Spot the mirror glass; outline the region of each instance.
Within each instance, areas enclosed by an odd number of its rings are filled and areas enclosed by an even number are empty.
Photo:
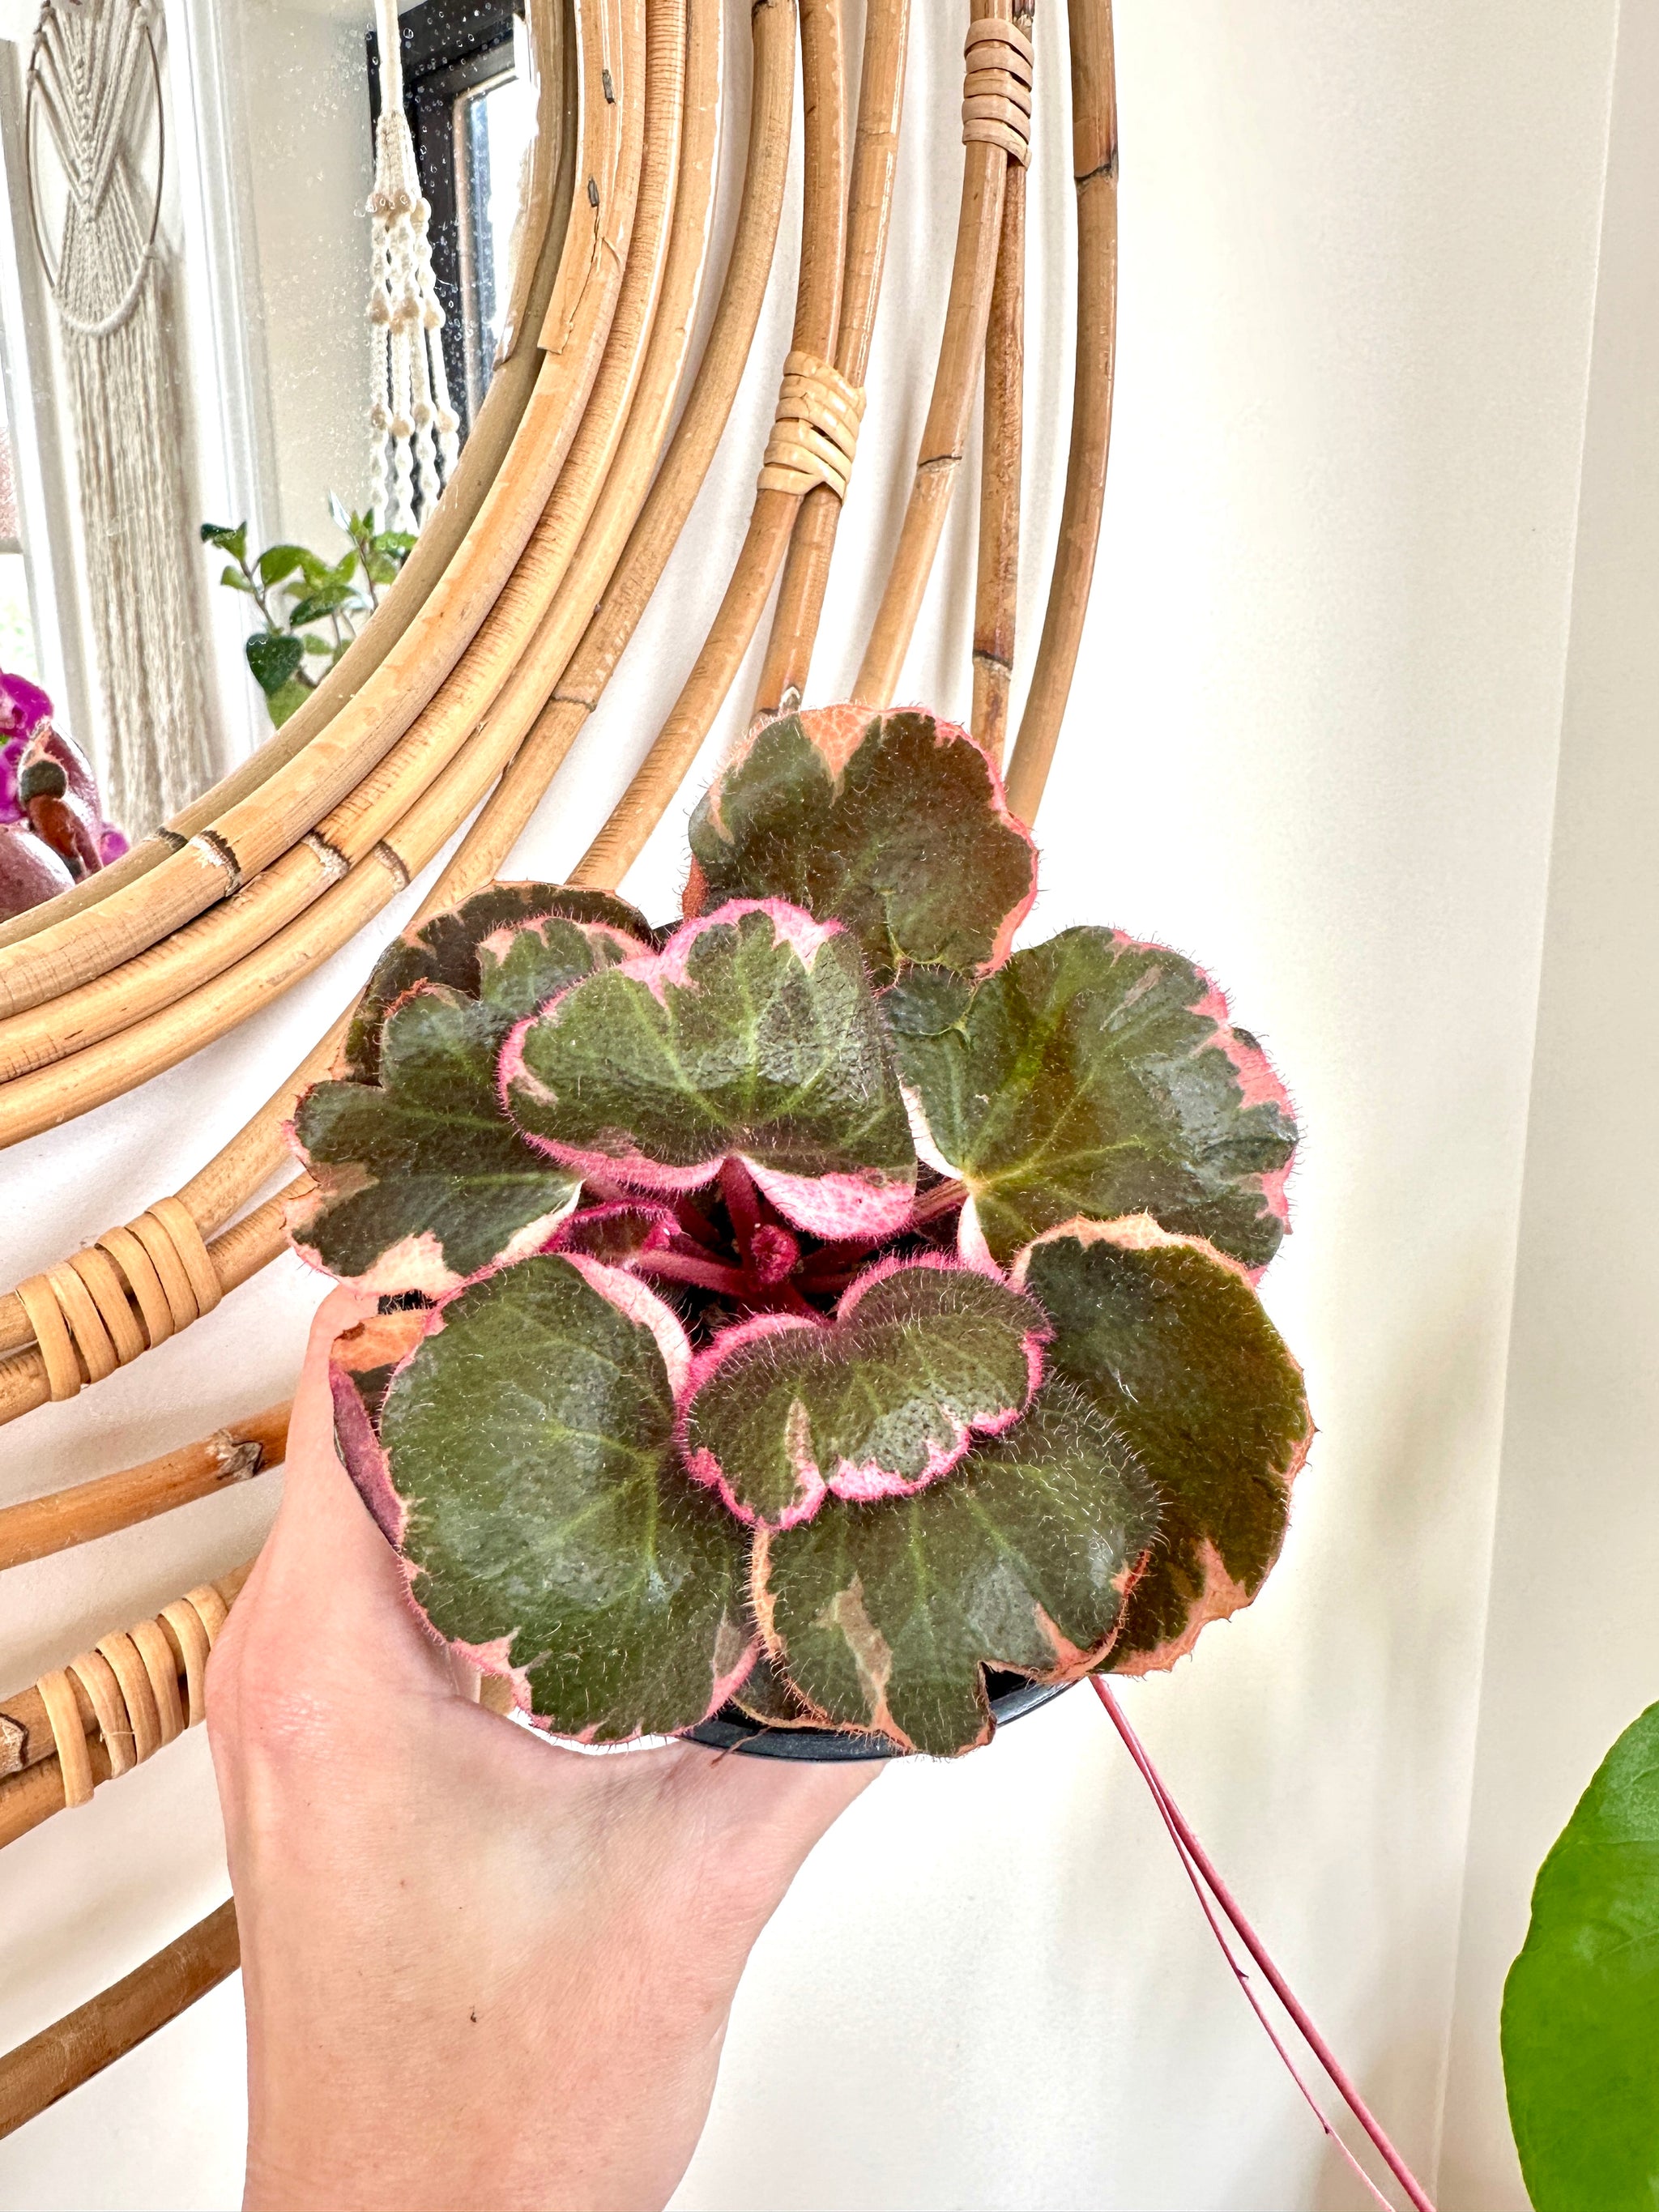
[[[373,613],[435,503],[488,390],[510,295],[521,192],[537,127],[537,76],[521,0],[0,0],[0,919],[71,881],[156,826],[247,754],[302,702]]]

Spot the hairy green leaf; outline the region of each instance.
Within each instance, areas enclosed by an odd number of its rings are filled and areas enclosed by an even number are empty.
[[[608,928],[646,948],[655,941],[653,932],[637,910],[611,894],[539,882],[495,882],[456,908],[435,915],[387,945],[373,971],[348,1031],[341,1073],[357,1080],[374,1081],[378,1071],[380,1026],[388,1006],[420,981],[445,984],[468,997],[478,997],[483,987],[479,948],[499,933],[551,915]],[[498,946],[495,963],[510,965],[515,976],[538,963],[541,956],[528,947],[509,962]],[[550,978],[544,996],[562,987],[562,981]],[[562,978],[566,983],[587,969],[581,966]],[[526,1004],[511,1016],[515,1020],[534,1008]]]
[[[290,1211],[289,1233],[302,1257],[368,1295],[413,1291],[437,1297],[489,1265],[537,1250],[579,1198],[580,1180],[525,1143],[501,1111],[495,1086],[501,1028],[486,1006],[444,986],[424,983],[400,998],[383,1023],[378,1085],[333,1080],[313,1085],[296,1109],[294,1134],[319,1187]]]
[[[746,1668],[752,1646],[743,1601],[744,1531],[679,1469],[673,1448],[674,1380],[665,1356],[683,1365],[685,1343],[671,1314],[632,1277],[591,1262],[541,1255],[472,1284],[441,1309],[431,1332],[392,1381],[380,1415],[380,1437],[392,1487],[403,1507],[402,1551],[416,1569],[411,1590],[440,1634],[514,1672],[532,1711],[562,1733],[607,1741],[685,1728],[718,1708]]]
[[[1228,1024],[1225,1001],[1203,973],[1178,954],[1098,928],[1078,927],[1018,953],[981,986],[958,1022],[930,1036],[893,1024],[894,1049],[921,1124],[923,1156],[966,1182],[971,1197],[962,1222],[966,1252],[987,1251],[1002,1265],[1029,1239],[1078,1214],[1106,1220],[1146,1211],[1167,1230],[1200,1237],[1255,1269],[1270,1261],[1285,1232],[1284,1183],[1297,1135],[1285,1092],[1255,1038]]]
[[[485,1267],[536,1250],[578,1200],[580,1178],[525,1141],[500,1105],[497,1070],[501,1043],[517,1020],[578,980],[643,950],[611,919],[582,922],[543,910],[523,921],[524,900],[544,909],[555,887],[517,884],[480,895],[456,914],[437,917],[382,956],[367,996],[404,981],[403,992],[372,1020],[361,1010],[348,1040],[346,1066],[362,1065],[363,1031],[372,1038],[376,1082],[352,1076],[313,1085],[296,1110],[294,1134],[319,1187],[290,1212],[289,1233],[304,1258],[370,1294],[410,1290],[437,1297]],[[473,984],[432,981],[422,971],[434,967]]]
[[[1035,854],[1028,833],[1008,814],[996,769],[966,732],[921,711],[884,713],[848,705],[789,715],[761,728],[720,774],[696,811],[689,830],[695,863],[685,911],[696,915],[735,897],[777,898],[843,923],[857,939],[874,980],[884,984],[907,962],[933,963],[976,974],[1001,961],[1035,892]]]
[[[975,1432],[1005,1429],[1024,1409],[1035,1386],[1047,1323],[1034,1303],[999,1282],[957,1266],[921,1261],[875,1271],[848,1290],[830,1327],[787,1315],[759,1315],[717,1337],[698,1360],[684,1425],[686,1465],[742,1518],[786,1528],[814,1514],[828,1495],[865,1500],[912,1492],[945,1474],[966,1453]]]
[[[1659,1703],[1632,1722],[1605,1759],[1537,1875],[1528,1936],[1507,1977],[1503,2001],[1501,2040],[1510,2114],[1528,2191],[1536,2212],[1650,2212],[1659,2198]]]
[[[946,1756],[987,1741],[994,1728],[982,1674],[988,1665],[1045,1680],[1073,1680],[1097,1665],[1117,1631],[1124,1588],[1152,1538],[1157,1516],[1149,1487],[1123,1441],[1063,1383],[1046,1383],[1023,1419],[1006,1434],[978,1445],[948,1480],[910,1497],[867,1504],[831,1500],[808,1522],[756,1535],[755,1602],[771,1659],[812,1710],[832,1724],[883,1732],[904,1748]]]
[[[1314,1434],[1298,1370],[1241,1270],[1201,1243],[1167,1237],[1145,1217],[1108,1224],[1079,1222],[1052,1232],[1019,1256],[1014,1278],[1036,1297],[1054,1327],[1049,1369],[1080,1391],[1131,1446],[1158,1495],[1159,1539],[1146,1571],[1131,1593],[1110,1666],[1130,1674],[1164,1669],[1192,1647],[1203,1626],[1250,1602],[1278,1555],[1286,1524],[1290,1489]]]
[[[912,1209],[916,1162],[901,1095],[854,941],[785,905],[740,902],[680,927],[659,954],[634,960],[574,987],[514,1034],[502,1057],[502,1088],[509,1109],[526,1133],[579,1174],[611,1174],[642,1190],[687,1190],[713,1180],[725,1158],[741,1158],[770,1200],[796,1225],[826,1237],[880,1236],[898,1229]]]

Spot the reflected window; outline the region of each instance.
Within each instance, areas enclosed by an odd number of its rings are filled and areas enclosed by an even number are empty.
[[[468,431],[486,390],[511,282],[511,243],[522,164],[534,132],[536,100],[528,76],[521,0],[420,0],[399,16],[405,105],[423,191],[432,209],[429,235],[436,289],[445,313],[445,364],[452,400]],[[379,114],[379,40],[371,29],[368,43],[371,136]]]
[[[5,412],[3,378],[0,378],[0,671],[24,675],[38,684],[41,678],[39,650],[31,604],[30,580],[19,514],[11,428]]]

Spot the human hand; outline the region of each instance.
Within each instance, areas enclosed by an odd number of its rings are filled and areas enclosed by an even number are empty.
[[[811,1765],[723,1755],[691,1745],[598,1758],[548,1745],[474,1703],[406,1603],[403,1573],[336,1458],[327,1374],[329,1344],[364,1315],[347,1292],[334,1291],[318,1312],[292,1418],[283,1499],[271,1535],[217,1643],[207,1677],[207,1711],[240,1931],[249,2051],[250,2132],[246,2203],[252,2210],[436,2206],[635,2212],[665,2203],[686,2166],[707,2116],[730,2004],[750,1949],[812,1844],[878,1770],[872,1763]]]

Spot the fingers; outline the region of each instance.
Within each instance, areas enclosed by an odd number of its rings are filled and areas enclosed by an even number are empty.
[[[294,1656],[308,1652],[363,1689],[453,1687],[448,1672],[413,1613],[403,1571],[342,1466],[336,1450],[329,1361],[334,1340],[374,1312],[348,1291],[337,1288],[323,1302],[313,1321],[290,1423],[282,1506],[254,1577],[243,1596],[253,1598],[261,1613],[278,1615],[283,1638]]]

